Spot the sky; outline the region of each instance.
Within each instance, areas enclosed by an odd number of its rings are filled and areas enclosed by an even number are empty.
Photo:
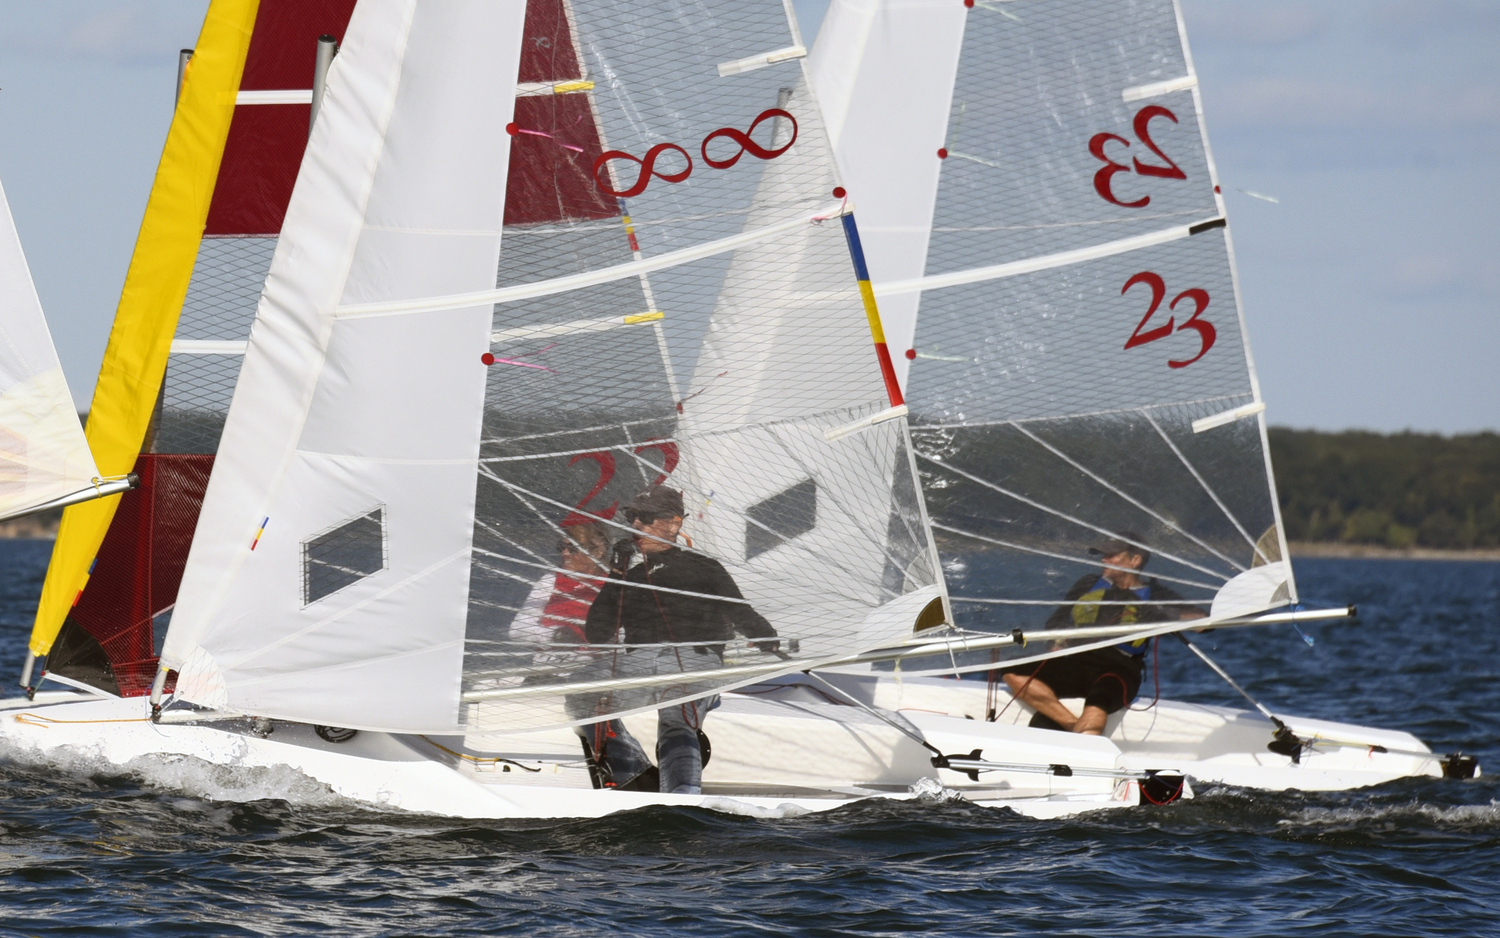
[[[1500,219],[1500,0],[1182,0],[1211,141],[1228,205],[1248,328],[1271,423],[1294,427],[1455,433],[1500,429],[1500,240],[1491,231]],[[72,390],[83,410],[90,395],[171,113],[179,49],[193,46],[207,2],[199,0],[0,0],[0,174]],[[798,0],[799,17],[810,40],[826,6],[826,0]]]

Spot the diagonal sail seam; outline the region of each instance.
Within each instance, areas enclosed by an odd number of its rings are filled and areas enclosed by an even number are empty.
[[[455,310],[490,304],[500,304],[554,295],[586,287],[609,283],[731,252],[842,214],[844,208],[840,203],[772,225],[645,259],[554,279],[529,283],[493,290],[439,297],[344,305],[336,307],[335,318],[354,319]]]

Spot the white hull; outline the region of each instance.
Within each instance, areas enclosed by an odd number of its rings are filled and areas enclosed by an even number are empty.
[[[1407,777],[1444,775],[1440,756],[1410,733],[1278,714],[1296,735],[1313,743],[1297,760],[1267,751],[1274,727],[1261,715],[1251,711],[1162,700],[1148,709],[1120,711],[1108,718],[1106,739],[1119,749],[1121,766],[1136,770],[1153,769],[1185,775],[1195,782],[1224,784],[1271,791],[1295,789],[1307,791],[1345,790],[1376,785]],[[901,711],[911,709],[984,720],[987,690],[983,682],[926,678],[901,680],[892,675],[845,675],[846,686],[863,688],[862,696],[875,706]],[[997,691],[999,723],[1023,728],[1034,712],[1011,699],[1003,687]],[[1076,713],[1081,712],[1082,700],[1063,700]]]
[[[326,786],[337,796],[376,807],[471,818],[545,818],[592,817],[653,805],[693,806],[756,816],[778,816],[828,810],[873,797],[911,799],[940,792],[986,806],[1007,808],[1036,819],[1139,804],[1139,787],[1129,780],[1105,776],[1058,777],[1044,772],[986,772],[978,785],[963,774],[932,768],[927,752],[907,737],[855,707],[778,703],[731,695],[707,723],[714,747],[701,795],[673,795],[592,789],[577,737],[569,730],[504,737],[428,737],[362,732],[343,744],[324,741],[310,726],[277,722],[269,737],[258,736],[248,720],[193,724],[152,724],[143,699],[72,699],[7,706],[0,714],[0,744],[11,756],[41,761],[82,758],[90,764],[137,768],[146,763],[191,757],[213,766],[253,769],[286,766]],[[916,721],[927,738],[948,753],[982,749],[986,758],[1048,766],[1060,763],[1107,773],[1121,768],[1118,749],[1107,742],[926,714]],[[654,718],[628,720],[648,752],[654,747]]]
[[[827,810],[872,797],[910,799],[941,784],[948,795],[1042,819],[1141,803],[1140,786],[1109,773],[1154,771],[1259,790],[1340,790],[1376,785],[1409,776],[1442,776],[1441,758],[1411,734],[1282,715],[1296,735],[1314,742],[1297,761],[1266,750],[1273,729],[1261,715],[1247,711],[1167,701],[1111,716],[1106,737],[1086,737],[1025,727],[1031,713],[1000,691],[1000,719],[985,723],[986,690],[982,682],[849,674],[830,676],[845,690],[877,709],[896,712],[945,754],[968,754],[977,749],[985,760],[1040,767],[1065,765],[1078,773],[1068,777],[1041,771],[985,771],[976,782],[963,773],[932,767],[928,750],[865,710],[839,702],[814,684],[794,680],[727,695],[706,726],[714,745],[701,796],[594,790],[576,736],[569,730],[510,735],[430,737],[363,732],[344,744],[324,741],[307,725],[277,722],[269,737],[258,736],[247,720],[194,724],[151,724],[141,699],[82,699],[82,695],[56,694],[52,702],[9,702],[0,719],[0,742],[12,753],[43,759],[67,753],[118,767],[156,758],[191,757],[219,767],[290,767],[345,799],[383,808],[474,818],[592,817],[652,805],[682,805],[764,816]],[[648,752],[655,747],[655,720],[649,715],[627,721]]]

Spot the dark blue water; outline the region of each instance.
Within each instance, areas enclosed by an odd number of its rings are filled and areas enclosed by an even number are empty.
[[[1192,802],[1045,823],[952,803],[871,803],[793,820],[756,820],[697,810],[652,809],[589,822],[472,822],[383,814],[344,805],[287,775],[239,776],[183,764],[141,774],[120,774],[79,759],[65,766],[22,766],[0,757],[0,935],[746,935],[1162,935],[1500,935],[1500,784],[1488,778],[1470,782],[1406,781],[1358,792],[1313,795],[1210,788]],[[1205,635],[1217,659],[1274,708],[1413,731],[1437,747],[1473,752],[1500,775],[1500,563],[1309,560],[1296,564],[1305,595],[1361,604],[1359,621],[1311,627],[1311,649],[1290,629]],[[0,541],[0,662],[17,668],[49,545]],[[1234,703],[1229,691],[1181,649],[1162,646],[1163,693],[1203,702]],[[230,790],[262,797],[243,805],[200,796]]]

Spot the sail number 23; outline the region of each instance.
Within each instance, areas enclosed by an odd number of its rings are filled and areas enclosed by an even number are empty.
[[[1201,346],[1194,357],[1183,360],[1168,360],[1170,368],[1183,368],[1201,359],[1213,346],[1217,337],[1216,329],[1211,323],[1200,318],[1209,305],[1210,297],[1205,289],[1193,288],[1182,291],[1171,300],[1168,308],[1175,311],[1181,301],[1190,300],[1194,307],[1191,315],[1179,324],[1170,315],[1166,324],[1147,328],[1168,292],[1162,276],[1150,271],[1142,271],[1128,279],[1120,291],[1123,296],[1138,284],[1145,284],[1151,292],[1150,306],[1124,345],[1125,350],[1148,344],[1188,329],[1197,331]]]
[[[1149,194],[1131,202],[1121,201],[1113,190],[1114,176],[1121,172],[1133,172],[1139,176],[1179,180],[1184,180],[1188,177],[1161,149],[1150,137],[1150,123],[1154,118],[1163,117],[1176,124],[1179,120],[1171,110],[1158,105],[1150,105],[1137,112],[1133,120],[1133,131],[1139,142],[1166,165],[1143,163],[1138,156],[1129,164],[1115,162],[1106,151],[1105,146],[1113,141],[1128,149],[1131,143],[1119,135],[1108,133],[1098,133],[1091,138],[1088,145],[1089,153],[1105,165],[1095,173],[1093,180],[1094,187],[1099,196],[1112,204],[1123,207],[1140,208],[1147,206],[1151,199]]]

